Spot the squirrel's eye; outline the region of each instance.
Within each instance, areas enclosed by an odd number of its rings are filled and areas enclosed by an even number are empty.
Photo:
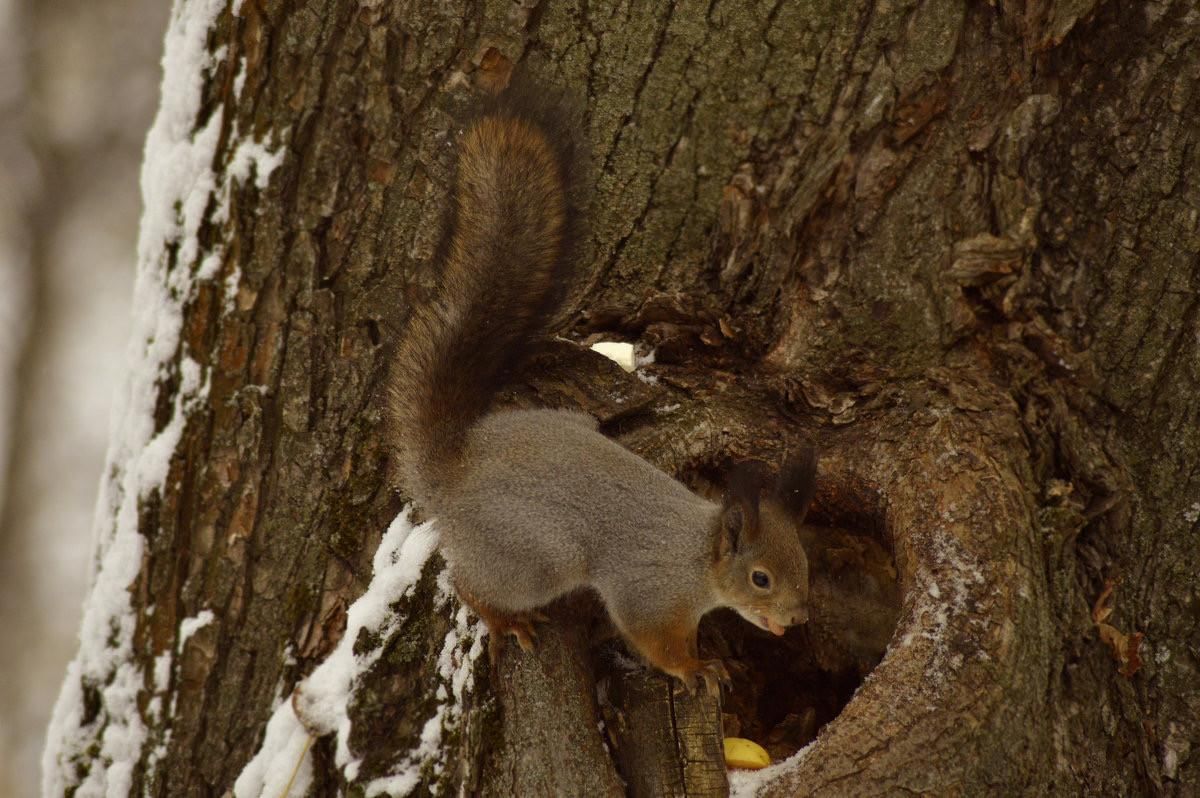
[[[770,586],[770,578],[768,574],[760,570],[755,570],[752,574],[752,583],[759,588],[765,589]]]

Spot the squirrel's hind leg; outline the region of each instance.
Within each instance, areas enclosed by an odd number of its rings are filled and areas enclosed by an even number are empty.
[[[549,620],[545,614],[537,610],[513,612],[499,610],[480,599],[456,582],[455,588],[460,600],[482,619],[487,627],[489,635],[488,645],[489,657],[493,665],[497,662],[502,645],[506,636],[510,635],[515,638],[525,652],[533,652],[537,635],[535,625]]]
[[[689,691],[694,693],[702,681],[709,695],[719,697],[721,684],[730,684],[730,676],[720,659],[702,660],[698,656],[696,624],[685,621],[665,625],[628,627],[618,621],[618,625],[629,642],[651,665],[673,677],[680,679]]]

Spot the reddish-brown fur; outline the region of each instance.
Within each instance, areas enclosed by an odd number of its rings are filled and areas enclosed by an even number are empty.
[[[624,630],[629,640],[648,662],[662,671],[681,680],[689,689],[694,690],[702,680],[707,691],[713,695],[719,692],[719,682],[729,682],[729,675],[722,662],[716,659],[706,660],[699,659],[697,642],[698,620],[692,607],[682,607],[673,619],[662,622]]]
[[[404,485],[422,505],[444,480],[452,479],[467,429],[489,409],[492,399],[518,364],[530,340],[542,333],[568,282],[572,231],[577,214],[571,204],[572,153],[562,140],[552,140],[557,124],[529,90],[508,92],[471,125],[459,143],[459,157],[446,236],[441,250],[440,291],[435,300],[415,309],[393,360],[388,399],[392,443],[399,444],[394,452]]]

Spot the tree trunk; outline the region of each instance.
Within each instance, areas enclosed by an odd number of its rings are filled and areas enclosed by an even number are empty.
[[[1197,557],[1200,352],[1200,165],[1193,153],[1200,115],[1200,14],[1185,0],[1148,5],[1080,0],[791,4],[445,4],[193,2],[177,3],[167,41],[163,106],[148,145],[133,364],[102,501],[95,577],[78,654],[57,707],[46,758],[49,791],[91,794],[100,786],[163,795],[257,795],[451,791],[490,794],[765,794],[1190,794],[1200,780]],[[431,259],[447,194],[455,120],[473,86],[501,83],[515,62],[584,99],[594,187],[585,257],[591,277],[566,336],[634,339],[657,360],[632,376],[571,342],[547,345],[512,401],[583,407],[630,448],[702,490],[717,485],[729,461],[814,442],[823,455],[812,529],[814,618],[779,642],[716,615],[701,644],[729,661],[735,684],[721,708],[631,664],[586,598],[557,605],[535,656],[507,651],[490,670],[475,625],[448,593],[429,529],[398,518],[380,437],[380,383],[407,312],[438,280]],[[718,723],[766,743],[779,764],[725,782]]]

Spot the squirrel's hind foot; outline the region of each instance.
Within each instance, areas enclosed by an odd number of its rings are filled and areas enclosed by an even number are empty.
[[[630,644],[652,665],[667,674],[680,680],[688,691],[694,694],[702,682],[709,695],[719,698],[722,684],[731,685],[730,675],[720,659],[699,660],[696,642],[696,628],[694,622],[683,622],[664,626],[651,626],[626,632],[626,636]]]
[[[532,652],[535,646],[537,635],[535,624],[543,623],[549,620],[544,613],[537,610],[518,613],[494,613],[489,617],[484,618],[489,630],[489,634],[497,645],[507,635],[511,635],[518,643],[525,652]]]
[[[537,638],[536,624],[545,623],[550,619],[543,612],[536,610],[512,612],[499,610],[475,599],[472,595],[459,590],[460,597],[484,622],[488,630],[488,643],[489,659],[494,666],[497,662],[499,656],[508,635],[515,639],[523,651],[530,652],[534,650]]]

